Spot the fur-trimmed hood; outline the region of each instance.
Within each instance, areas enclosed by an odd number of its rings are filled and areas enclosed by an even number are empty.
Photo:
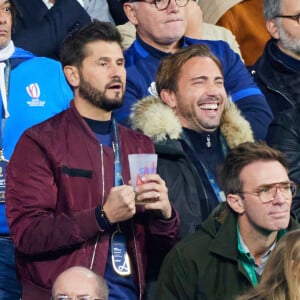
[[[148,136],[155,142],[159,142],[168,139],[179,139],[182,132],[182,128],[179,120],[172,109],[161,101],[158,97],[148,96],[137,102],[132,108],[132,112],[130,117],[132,126],[132,128],[139,130]],[[220,128],[229,148],[233,148],[241,143],[248,141],[254,141],[253,134],[249,122],[242,116],[240,111],[232,101],[229,99],[221,120]]]

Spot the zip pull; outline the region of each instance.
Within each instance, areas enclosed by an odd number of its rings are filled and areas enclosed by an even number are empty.
[[[206,140],[207,138],[206,144],[207,148],[211,148],[212,144],[211,143],[211,139],[209,134],[208,133]]]

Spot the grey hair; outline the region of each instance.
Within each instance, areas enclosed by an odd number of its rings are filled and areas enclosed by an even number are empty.
[[[265,20],[272,19],[277,15],[279,15],[281,12],[281,1],[283,0],[264,0],[264,10],[263,8],[264,16]]]

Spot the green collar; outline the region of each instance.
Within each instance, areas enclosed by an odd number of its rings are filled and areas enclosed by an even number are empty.
[[[241,263],[243,267],[250,279],[254,287],[258,284],[258,278],[256,270],[257,266],[256,267],[254,259],[253,257],[249,250],[243,241],[240,233],[238,223],[236,223],[237,239],[238,250],[239,254],[238,259]],[[283,229],[278,231],[277,239],[276,243],[274,243],[264,256],[263,258],[264,262],[265,263],[269,256],[271,252],[274,248],[278,240],[286,233],[286,229]],[[264,268],[264,263],[263,266]]]

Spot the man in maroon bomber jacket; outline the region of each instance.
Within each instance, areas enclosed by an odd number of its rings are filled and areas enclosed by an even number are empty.
[[[162,258],[178,239],[178,218],[169,201],[167,187],[158,174],[143,176],[143,183],[135,192],[129,183],[128,153],[154,153],[154,147],[150,139],[142,134],[116,124],[112,116],[112,110],[121,105],[125,87],[125,70],[120,35],[114,27],[108,23],[95,21],[68,37],[62,47],[61,58],[66,77],[74,91],[74,98],[69,109],[50,119],[26,131],[21,138],[9,163],[7,170],[7,187],[6,192],[7,214],[12,238],[16,246],[17,270],[21,280],[23,300],[32,300],[49,299],[51,286],[59,273],[72,266],[79,265],[88,267],[105,278],[110,290],[109,299],[142,299],[145,281],[146,264],[149,253],[160,253]],[[139,200],[154,199],[154,203],[136,206],[135,197]]]

